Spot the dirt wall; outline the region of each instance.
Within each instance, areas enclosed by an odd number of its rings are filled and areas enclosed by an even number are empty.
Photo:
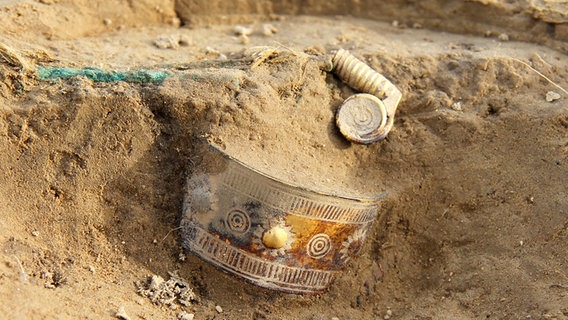
[[[355,15],[380,15],[382,21],[332,15],[334,2],[193,2],[177,3],[177,11],[187,24],[179,29],[172,2],[96,2],[101,8],[79,1],[13,1],[2,4],[0,48],[0,319],[71,319],[86,318],[175,319],[194,314],[195,319],[309,320],[336,319],[568,319],[568,290],[568,201],[566,196],[568,153],[568,61],[565,53],[533,43],[516,41],[514,20],[542,31],[561,27],[563,15],[536,17],[526,2],[447,2],[427,1],[382,3],[383,11],[364,1],[341,7]],[[379,215],[362,250],[325,293],[301,297],[258,288],[222,272],[183,250],[179,226],[186,181],[196,164],[194,146],[205,137],[218,139],[228,150],[278,173],[319,173],[311,182],[341,189],[341,182],[363,182],[371,193],[387,191]],[[333,123],[338,106],[355,92],[322,67],[319,60],[342,46],[390,79],[403,93],[393,129],[385,140],[365,147],[344,140]],[[168,72],[164,82],[96,81],[86,76],[40,79],[39,67],[73,70],[88,67],[107,72],[130,72],[142,69]],[[137,292],[151,276],[168,278],[173,271],[199,298],[187,305],[178,302],[172,289],[156,300]],[[246,38],[235,34],[236,23],[253,30]],[[502,16],[483,15],[482,8],[495,8]],[[172,47],[155,44],[162,39],[174,41]],[[274,32],[262,32],[266,22]],[[169,7],[160,13],[155,6]]]
[[[51,39],[71,39],[84,36],[89,36],[122,28],[137,27],[158,24],[180,25],[174,10],[174,0],[152,0],[130,1],[123,0],[110,2],[102,0],[91,1],[85,0],[42,0],[40,1],[11,1],[7,3],[0,3],[0,24],[6,34],[29,40],[39,36]]]
[[[565,13],[568,9],[565,4],[542,1],[521,1],[483,0],[466,1],[456,0],[410,1],[391,0],[387,1],[358,0],[352,1],[237,1],[228,3],[224,1],[192,1],[180,0],[175,3],[176,12],[185,24],[198,25],[217,23],[234,23],[245,14],[254,14],[267,17],[278,15],[344,15],[389,22],[393,21],[411,28],[425,28],[458,33],[468,33],[481,36],[496,36],[505,32],[512,40],[528,41],[545,44],[566,52],[568,48],[565,42],[568,38],[568,28]]]

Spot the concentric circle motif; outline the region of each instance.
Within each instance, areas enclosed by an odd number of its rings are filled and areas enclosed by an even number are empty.
[[[368,130],[367,128],[375,128],[376,126],[373,122],[377,118],[373,116],[373,111],[367,108],[365,109],[359,110],[359,112],[358,113],[353,115],[353,120],[355,124],[356,124],[358,128],[364,128]]]
[[[246,233],[250,229],[251,225],[250,219],[249,215],[245,212],[237,209],[234,209],[228,213],[225,220],[227,225],[229,229],[237,233]]]
[[[309,241],[307,245],[307,254],[311,257],[315,259],[319,259],[325,256],[331,249],[332,245],[330,237],[327,234],[321,233],[313,236]]]
[[[381,134],[387,123],[387,117],[386,108],[383,102],[375,96],[368,94],[356,94],[345,100],[345,101],[339,109],[336,118],[336,122],[341,132],[349,141],[362,142],[366,141],[369,137]]]

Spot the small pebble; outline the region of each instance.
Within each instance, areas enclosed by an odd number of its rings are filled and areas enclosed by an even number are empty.
[[[501,41],[509,41],[510,39],[508,34],[504,33],[503,33],[499,35],[498,38]]]
[[[180,320],[193,320],[194,318],[194,314],[192,313],[188,313],[184,311],[182,311],[177,314],[177,318]]]
[[[124,307],[122,306],[120,306],[117,311],[115,315],[116,318],[126,320],[131,320],[131,319],[126,312]]]
[[[192,40],[189,36],[185,35],[180,35],[179,37],[179,41],[178,41],[181,46],[188,46],[192,45]]]
[[[176,17],[172,17],[169,21],[170,25],[175,26],[173,27],[179,28],[181,25],[181,21],[180,19]]]
[[[205,49],[205,53],[208,54],[216,55],[217,56],[217,60],[227,60],[227,56],[219,51],[215,49],[208,46]]]
[[[548,102],[552,102],[561,98],[561,95],[556,92],[552,91],[548,91],[546,94],[546,101]]]
[[[103,19],[103,22],[105,26],[108,26],[112,24],[112,20],[108,18],[104,18],[106,19]]]
[[[239,36],[239,38],[238,38],[240,43],[244,45],[247,45],[250,41],[249,37],[243,34],[244,35]]]
[[[91,273],[95,273],[95,269],[92,265],[88,265],[87,269],[88,267],[88,269]]]
[[[391,25],[396,28],[397,26],[398,28],[400,24],[398,20],[393,20]]]
[[[169,35],[162,35],[155,39],[153,43],[157,48],[162,49],[172,49],[176,50],[179,49],[180,44],[180,40],[179,36]]]
[[[253,33],[253,29],[251,28],[239,25],[238,25],[233,28],[233,32],[237,35],[244,36],[248,36],[252,34]]]
[[[462,102],[458,101],[459,102],[456,102],[451,105],[451,109],[455,110],[456,111],[461,111],[463,110],[462,106]]]
[[[278,31],[273,25],[269,24],[263,24],[262,31],[264,36],[270,37]]]
[[[38,237],[39,236],[39,232],[38,231],[34,231],[30,233],[33,235],[31,236]]]
[[[337,317],[332,317],[331,320],[341,320]]]
[[[218,313],[222,313],[223,311],[222,307],[218,305],[217,306],[216,304],[215,309]]]

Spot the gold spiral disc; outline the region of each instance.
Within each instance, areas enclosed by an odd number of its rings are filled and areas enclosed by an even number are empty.
[[[367,144],[375,142],[382,138],[387,121],[387,113],[385,105],[380,99],[373,95],[369,94],[357,94],[347,98],[338,111],[336,117],[336,122],[341,133],[350,141],[358,143]]]

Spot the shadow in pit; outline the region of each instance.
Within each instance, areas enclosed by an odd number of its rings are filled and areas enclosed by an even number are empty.
[[[239,305],[243,303],[243,297],[251,301],[245,303],[267,302],[280,294],[248,284],[213,267],[182,249],[181,245],[179,224],[181,219],[186,177],[190,174],[197,158],[193,153],[194,147],[198,142],[199,135],[207,130],[191,101],[183,101],[173,96],[168,96],[151,89],[142,89],[142,103],[152,112],[158,133],[153,142],[143,156],[133,165],[105,186],[103,199],[113,212],[107,224],[107,234],[111,242],[122,251],[127,258],[152,273],[168,279],[168,272],[176,271],[193,286],[200,298],[230,305]],[[142,280],[145,275],[140,275]]]

